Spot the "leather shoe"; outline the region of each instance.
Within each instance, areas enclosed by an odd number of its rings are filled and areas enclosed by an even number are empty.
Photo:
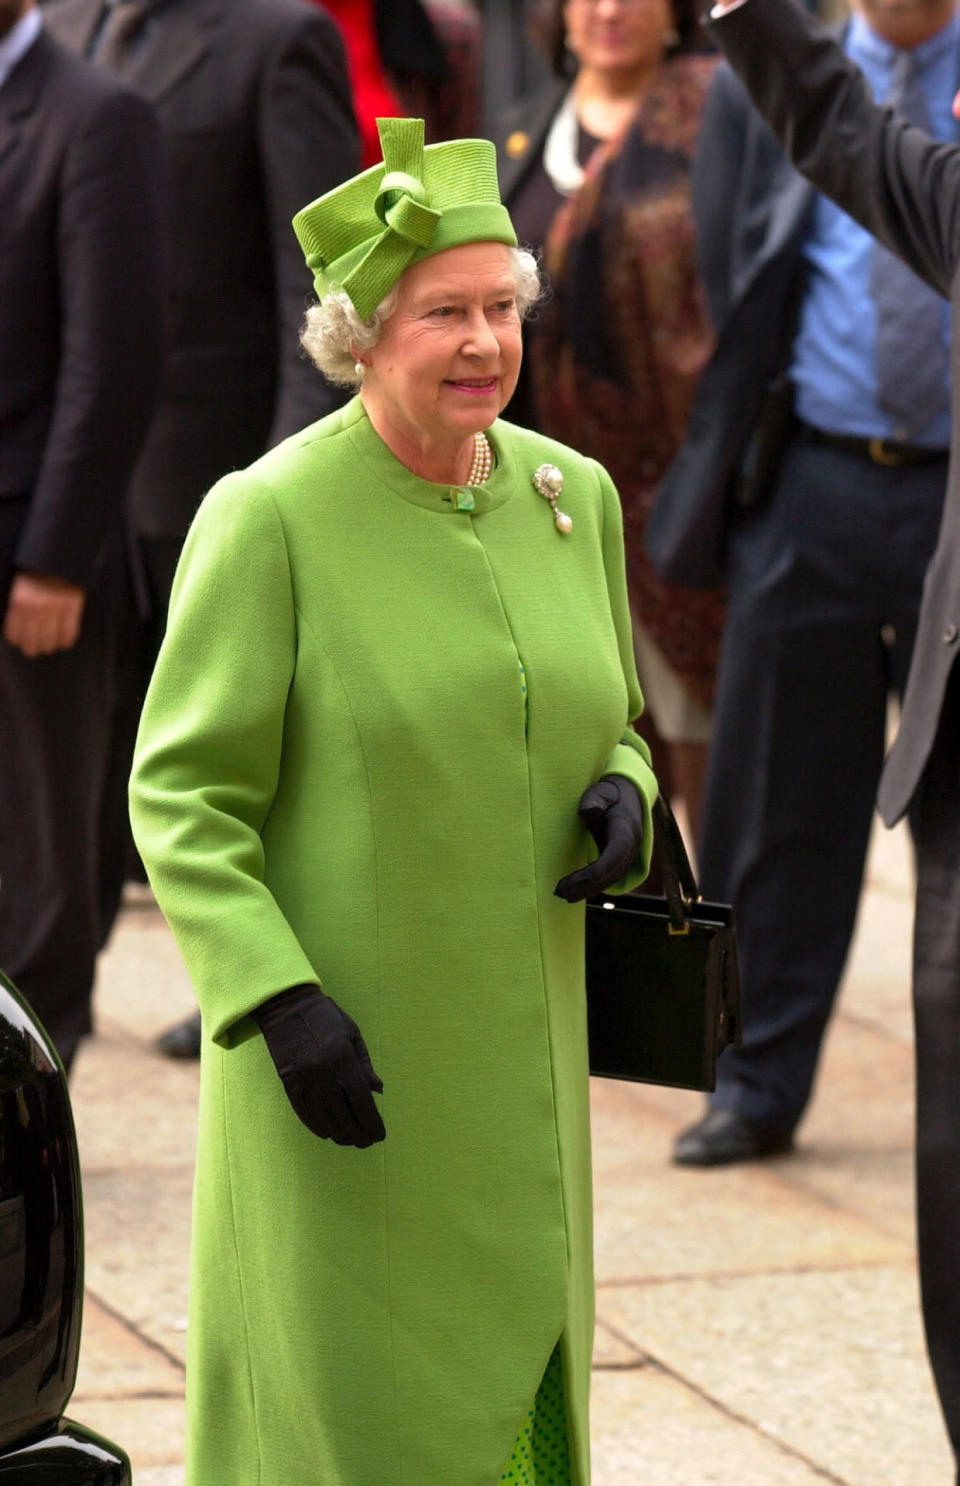
[[[200,1057],[201,1035],[201,1018],[198,1012],[183,1021],[170,1027],[157,1038],[154,1045],[157,1051],[170,1058],[185,1060]]]
[[[673,1163],[680,1166],[709,1167],[754,1160],[787,1152],[793,1146],[793,1131],[759,1124],[747,1118],[733,1108],[719,1106],[709,1111],[703,1119],[680,1133],[673,1147]]]

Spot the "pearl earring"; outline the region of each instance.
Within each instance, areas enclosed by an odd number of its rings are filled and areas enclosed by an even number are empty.
[[[358,379],[362,380],[366,369],[365,364],[358,360],[354,364],[354,368],[355,374]]]

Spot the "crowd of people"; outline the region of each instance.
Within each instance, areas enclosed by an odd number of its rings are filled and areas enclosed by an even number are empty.
[[[742,956],[744,1043],[724,1055],[705,1115],[676,1138],[674,1161],[697,1169],[789,1152],[806,1106],[854,927],[875,801],[889,824],[908,812],[918,856],[916,963],[919,1254],[928,1345],[950,1439],[960,1463],[960,874],[958,483],[951,478],[951,308],[958,260],[960,25],[953,0],[854,0],[850,19],[828,31],[795,0],[720,0],[706,29],[691,0],[537,0],[529,17],[547,81],[483,133],[482,9],[449,0],[0,0],[0,964],[38,1010],[68,1070],[90,1023],[95,968],[129,881],[145,869],[186,958],[201,1009],[161,1038],[161,1054],[203,1058],[191,1306],[188,1480],[280,1485],[313,1468],[333,1486],[392,1480],[587,1484],[592,1279],[582,899],[635,888],[649,869],[656,790],[680,799],[706,897],[733,904]],[[889,698],[903,720],[884,768]]]

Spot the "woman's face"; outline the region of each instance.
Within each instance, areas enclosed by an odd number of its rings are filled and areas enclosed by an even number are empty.
[[[416,441],[458,442],[490,426],[514,392],[521,360],[521,325],[516,303],[515,273],[508,248],[501,243],[477,242],[445,250],[408,268],[400,279],[398,304],[386,321],[377,345],[361,357],[366,365],[362,396],[371,411],[371,400],[396,431]]]
[[[659,60],[664,50],[664,38],[674,23],[669,0],[566,0],[563,10],[568,46],[581,66],[594,70],[623,72],[646,67]]]

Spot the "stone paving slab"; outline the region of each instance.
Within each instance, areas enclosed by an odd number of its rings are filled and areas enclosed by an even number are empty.
[[[824,1481],[839,1481],[757,1430],[658,1365],[652,1363],[639,1372],[594,1373],[592,1395],[592,1454],[594,1486],[824,1486]]]
[[[592,1089],[594,1156],[596,1276],[601,1287],[631,1280],[758,1270],[789,1272],[797,1267],[831,1267],[839,1261],[880,1262],[910,1259],[913,1229],[903,1235],[890,1234],[850,1204],[842,1204],[817,1189],[814,1161],[804,1166],[792,1157],[708,1171],[677,1168],[670,1165],[670,1151],[677,1125],[649,1103],[646,1090],[628,1084],[594,1081]]]
[[[136,907],[124,909],[115,932],[99,965],[97,1001],[99,1017],[108,1026],[125,1028],[127,1043],[147,1047],[159,1032],[196,1009],[196,1001],[177,946],[158,908],[150,898]]]
[[[99,1016],[97,1039],[81,1045],[70,1085],[82,1165],[85,1172],[126,1168],[191,1167],[194,1159],[199,1078],[199,1064],[162,1059],[131,1039],[129,1032],[111,1016]],[[136,1095],[134,1107],[128,1111],[123,1108],[124,1098],[120,1091],[129,1091],[133,1085]]]
[[[85,1297],[82,1327],[82,1348],[74,1399],[83,1401],[120,1396],[182,1399],[184,1390],[184,1369],[182,1364],[150,1341],[125,1315],[110,1310],[99,1300],[88,1283]]]
[[[720,1407],[750,1422],[754,1430],[786,1447],[851,1486],[921,1486],[950,1480],[950,1459],[926,1370],[913,1267],[907,1265],[794,1273],[786,1283],[781,1276],[756,1275],[629,1287],[602,1293],[603,1314],[608,1323]]]
[[[86,1219],[86,1282],[89,1289],[115,1312],[122,1314],[137,1332],[183,1363],[185,1357],[192,1167],[151,1169],[133,1167],[89,1171],[84,1174],[84,1195]]]
[[[178,1486],[182,1478],[184,1417],[184,1367],[137,1332],[124,1315],[109,1311],[88,1288],[85,1299],[80,1365],[77,1382],[70,1406],[70,1414],[124,1447],[130,1455],[136,1486],[143,1486],[145,1468],[164,1467],[175,1474],[170,1479]]]

